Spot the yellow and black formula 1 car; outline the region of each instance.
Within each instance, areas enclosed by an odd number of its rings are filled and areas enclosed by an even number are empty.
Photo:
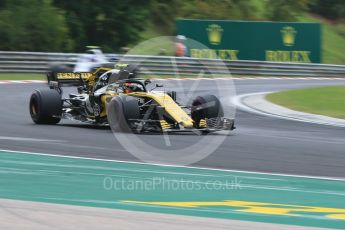
[[[217,96],[211,95],[199,96],[195,98],[189,106],[179,104],[176,99],[176,92],[172,91],[168,92],[156,91],[163,85],[155,84],[152,90],[147,90],[147,86],[152,84],[149,79],[141,79],[137,78],[138,67],[127,65],[120,68],[104,67],[95,68],[93,72],[77,73],[69,73],[57,72],[48,74],[48,79],[49,89],[35,90],[31,95],[29,108],[32,119],[36,124],[57,124],[62,118],[75,120],[97,124],[109,124],[114,131],[125,132],[143,132],[156,131],[160,132],[189,131],[198,131],[205,133],[221,130],[230,130],[234,129],[234,120],[225,118],[222,106]],[[70,94],[65,98],[63,98],[62,87],[65,84],[77,85],[78,94]]]

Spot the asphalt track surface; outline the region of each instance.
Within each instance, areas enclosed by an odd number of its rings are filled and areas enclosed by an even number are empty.
[[[236,123],[237,129],[227,136],[225,140],[215,152],[206,158],[192,165],[192,166],[226,169],[262,172],[301,175],[345,178],[345,129],[341,128],[323,125],[312,124],[263,116],[237,110],[236,115]],[[64,121],[57,125],[35,125],[31,120],[28,109],[28,100],[33,89],[47,87],[43,84],[1,84],[0,89],[1,106],[0,111],[0,149],[46,153],[64,155],[130,161],[140,161],[126,151],[113,136],[110,129],[105,127],[96,127],[72,121]],[[330,85],[345,85],[345,80],[275,80],[234,80],[237,94],[272,91],[276,91],[293,88],[299,88]],[[196,135],[170,135],[173,146],[178,147],[195,143],[200,137]],[[159,145],[164,143],[161,135],[142,135],[141,138]],[[201,85],[201,91],[212,90],[206,85]],[[184,84],[187,88],[190,81],[186,80]]]

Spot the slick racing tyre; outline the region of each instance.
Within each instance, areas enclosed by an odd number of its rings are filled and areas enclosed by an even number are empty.
[[[41,90],[35,90],[32,94],[30,100],[29,108],[31,117],[33,121],[37,124],[57,124],[61,120],[62,110],[62,103],[61,96],[56,90],[48,89],[43,89]]]
[[[199,96],[194,99],[192,105],[191,116],[194,121],[195,121],[196,127],[197,128],[199,128],[199,124],[201,119],[203,119],[208,118],[206,119],[214,118],[216,119],[224,116],[224,114],[222,106],[219,100],[216,96],[212,95],[206,95],[204,96]]]
[[[131,119],[139,119],[140,117],[140,112],[139,108],[138,101],[136,98],[128,96],[116,96],[112,98],[107,107],[107,114],[108,122],[111,128],[114,132],[131,132],[133,127],[131,127]]]

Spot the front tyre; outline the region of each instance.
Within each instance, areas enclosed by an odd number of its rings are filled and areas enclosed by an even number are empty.
[[[108,122],[113,132],[123,132],[128,133],[132,131],[134,127],[131,127],[131,121],[139,119],[140,115],[140,111],[137,99],[133,97],[127,96],[116,96],[111,99],[107,106],[107,114]]]
[[[200,125],[200,121],[203,119],[213,119],[219,122],[219,118],[223,117],[224,115],[223,109],[221,104],[219,100],[216,96],[212,95],[206,95],[204,96],[199,96],[194,99],[192,105],[191,116],[195,123],[195,127],[197,128],[201,128]]]
[[[62,103],[61,96],[56,90],[48,89],[44,89],[40,90],[35,90],[32,94],[30,98],[29,109],[32,120],[37,124],[56,124],[61,121],[62,109]]]

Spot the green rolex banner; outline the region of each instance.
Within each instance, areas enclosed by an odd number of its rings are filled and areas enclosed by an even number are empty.
[[[177,21],[177,34],[187,36],[186,44],[188,56],[200,58],[217,58],[235,60],[257,60],[287,62],[320,63],[321,59],[321,26],[317,23],[302,23],[280,22],[231,21],[221,20],[199,20],[181,19]],[[194,40],[200,42],[203,46],[192,41]]]

